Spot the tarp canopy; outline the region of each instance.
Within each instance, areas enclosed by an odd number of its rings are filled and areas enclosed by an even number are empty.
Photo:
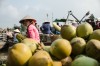
[[[52,22],[66,22],[66,19],[56,19]]]
[[[52,22],[66,22],[66,19],[56,19]],[[72,21],[74,20],[68,19],[68,21]]]

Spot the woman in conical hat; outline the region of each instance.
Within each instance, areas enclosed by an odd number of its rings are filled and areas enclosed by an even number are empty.
[[[27,37],[30,38],[31,38],[39,42],[40,42],[40,38],[39,33],[36,27],[35,26],[36,20],[34,19],[30,16],[26,16],[18,22],[20,22],[20,23],[27,27]]]

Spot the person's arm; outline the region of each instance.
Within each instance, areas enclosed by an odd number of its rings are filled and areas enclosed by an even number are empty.
[[[33,30],[33,27],[29,27],[28,30],[29,36],[28,34],[29,38],[35,39],[35,34]]]

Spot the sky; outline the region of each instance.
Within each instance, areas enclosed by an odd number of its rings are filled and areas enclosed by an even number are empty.
[[[98,18],[100,17],[100,0],[0,0],[0,26],[1,28],[5,28],[10,27],[10,28],[14,26],[15,23],[16,25],[20,26],[20,23],[19,22],[23,17],[28,15],[32,17],[37,20],[38,25],[40,25],[41,26],[43,22],[48,20],[49,21],[52,23],[52,20],[55,20],[57,18],[67,18],[68,12],[69,11],[71,10],[75,16],[79,19],[80,19],[84,16],[87,11],[90,11],[90,14],[94,14],[95,17]],[[74,19],[71,15],[69,18]],[[85,17],[88,18],[88,17],[89,16]],[[47,16],[48,13],[48,18]]]

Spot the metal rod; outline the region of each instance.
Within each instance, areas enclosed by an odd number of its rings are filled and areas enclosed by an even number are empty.
[[[82,21],[86,16],[87,15],[83,16],[84,17],[80,20],[80,24]]]
[[[72,15],[78,22],[79,23],[81,22],[74,16],[72,12],[69,14]]]
[[[89,10],[83,17],[80,21],[80,24],[84,18],[90,14]]]
[[[71,11],[68,11],[68,13],[65,24],[67,23],[69,16]]]

